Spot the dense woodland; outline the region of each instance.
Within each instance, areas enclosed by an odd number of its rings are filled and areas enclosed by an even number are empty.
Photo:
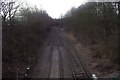
[[[37,63],[38,55],[37,56],[38,51],[42,45],[44,40],[47,38],[48,33],[47,28],[51,26],[53,22],[53,19],[50,17],[48,15],[44,10],[40,10],[35,7],[34,8],[29,6],[22,6],[22,4],[16,4],[16,2],[11,2],[11,0],[5,0],[7,1],[2,0],[4,1],[0,3],[2,7],[2,12],[1,10],[2,18],[2,29],[3,27],[2,34],[3,32],[2,36],[3,42],[2,49],[3,57],[2,55],[3,69],[3,77],[16,77],[17,72],[24,71],[20,73],[24,75],[26,72],[26,68],[23,67],[32,67]],[[22,69],[24,70],[21,70]]]
[[[62,16],[62,18],[60,24],[61,25],[65,27],[66,31],[74,33],[72,34],[77,37],[78,41],[82,42],[85,45],[90,47],[92,51],[91,56],[92,54],[93,58],[96,58],[96,62],[99,58],[99,63],[103,68],[108,66],[109,65],[114,66],[112,65],[117,64],[119,68],[120,64],[120,12],[120,3],[118,2],[90,2],[82,5],[77,8],[73,8],[69,11],[68,11],[66,15]]]
[[[44,10],[40,10],[35,7],[25,6],[25,7],[20,3],[21,4],[16,4],[16,2],[11,2],[11,0],[1,0],[0,4],[1,6],[0,12],[2,16],[2,36],[3,42],[2,49],[3,57],[2,55],[3,61],[2,59],[3,65],[3,77],[16,77],[16,75],[14,75],[19,73],[17,72],[23,71],[21,74],[24,74],[24,70],[20,70],[24,68],[22,67],[28,67],[26,66],[33,67],[36,63],[38,58],[37,57],[38,50],[42,45],[44,40],[46,39],[49,34],[48,28],[55,25],[60,26],[61,26],[67,30],[65,31],[72,32],[77,38],[77,39],[86,45],[90,45],[92,50],[94,51],[93,56],[93,57],[101,59],[108,59],[112,63],[120,64],[119,59],[120,61],[120,12],[120,3],[114,2],[105,3],[99,2],[94,2],[86,3],[82,5],[77,8],[73,8],[69,11],[60,19],[56,20],[57,19],[52,19]]]

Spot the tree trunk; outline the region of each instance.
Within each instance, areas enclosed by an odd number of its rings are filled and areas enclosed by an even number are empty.
[[[120,60],[120,2],[118,2],[118,60]],[[120,61],[119,62],[120,64]]]

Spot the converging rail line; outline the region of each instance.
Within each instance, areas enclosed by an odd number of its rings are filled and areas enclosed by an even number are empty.
[[[77,49],[76,51],[73,46],[71,45],[73,44],[70,44],[71,50],[72,48],[74,52],[70,51],[70,49],[68,49],[68,45],[65,44],[64,41],[61,40],[61,42],[65,48],[68,53],[69,51],[69,56],[67,57],[69,57],[73,56],[71,57],[73,58],[75,62],[74,61],[74,65],[77,65],[77,68],[71,68],[71,72],[73,73],[71,73],[73,77],[73,79],[85,78],[89,78],[90,79],[91,78],[91,74],[85,66],[86,65],[82,62],[82,58],[81,60],[80,57],[79,58],[77,51],[76,53]],[[69,41],[67,40],[67,42],[71,42]],[[68,62],[70,63],[69,60]],[[71,55],[71,56],[70,56],[70,55]]]
[[[48,56],[44,56],[43,57],[44,60],[44,57],[50,57],[48,58],[47,58],[43,61],[49,61],[47,62],[42,62],[42,64],[46,64],[47,63],[46,68],[47,68],[49,69],[45,69],[43,70],[42,68],[46,67],[44,66],[46,65],[41,65],[41,63],[37,65],[41,67],[41,71],[43,73],[47,73],[46,77],[45,75],[40,76],[43,78],[70,78],[75,80],[78,79],[93,79],[92,76],[92,71],[86,66],[85,62],[82,58],[82,57],[79,53],[79,52],[76,47],[75,47],[73,43],[69,38],[67,34],[64,30],[62,30],[58,27],[52,27],[50,31],[50,34],[48,44],[47,46],[49,46],[49,52],[47,53],[43,53],[46,55],[48,54]],[[40,74],[39,72],[38,74]]]

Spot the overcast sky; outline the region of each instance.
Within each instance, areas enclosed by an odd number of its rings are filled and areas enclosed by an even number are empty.
[[[48,14],[53,18],[58,18],[62,15],[63,15],[69,10],[73,7],[77,7],[81,5],[81,4],[85,2],[85,0],[23,0],[25,1],[32,5],[37,5],[37,7],[41,8],[47,11]]]

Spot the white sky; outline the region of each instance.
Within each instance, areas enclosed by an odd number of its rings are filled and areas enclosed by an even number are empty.
[[[73,7],[77,7],[81,5],[81,4],[85,2],[85,0],[23,0],[26,2],[30,3],[32,5],[36,5],[38,7],[43,8],[41,9],[46,10],[49,15],[53,18],[58,18],[62,15],[63,15],[69,10]]]

